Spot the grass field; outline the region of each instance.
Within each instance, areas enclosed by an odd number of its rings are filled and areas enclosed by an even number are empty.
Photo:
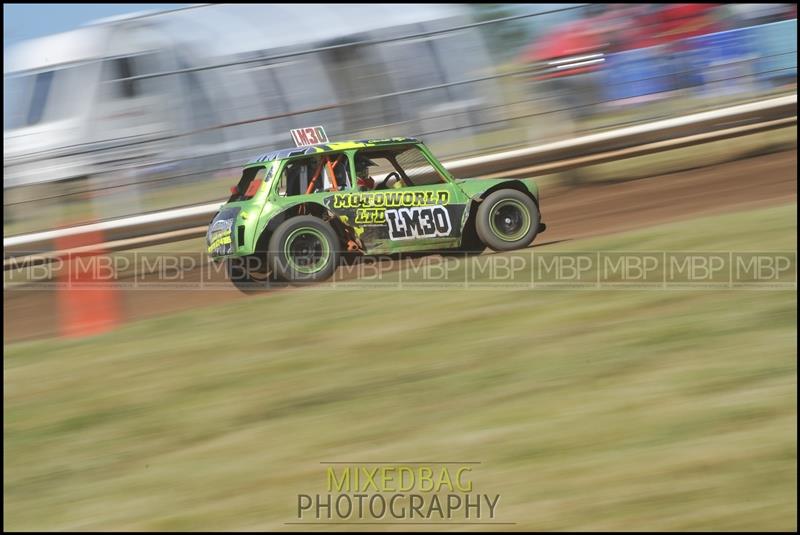
[[[497,520],[517,523],[504,529],[563,530],[797,530],[797,290],[403,290],[315,289],[276,292],[242,301],[133,324],[107,335],[78,341],[51,340],[4,347],[4,528],[12,530],[153,530],[292,529],[284,523],[296,521],[297,494],[325,493],[324,461],[479,461],[473,477],[477,491],[501,495]],[[796,204],[670,224],[629,233],[542,248],[557,250],[690,250],[796,251]]]

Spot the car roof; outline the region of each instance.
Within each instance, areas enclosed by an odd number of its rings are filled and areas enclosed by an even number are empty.
[[[405,144],[414,143],[421,143],[419,139],[408,137],[398,137],[386,139],[372,139],[349,141],[344,141],[323,143],[306,146],[294,147],[276,150],[270,152],[264,153],[249,161],[246,165],[261,164],[277,160],[298,156],[345,150],[376,147]]]

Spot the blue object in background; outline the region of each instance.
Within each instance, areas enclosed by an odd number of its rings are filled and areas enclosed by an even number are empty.
[[[783,21],[756,26],[750,29],[753,35],[752,40],[756,44],[759,57],[756,61],[756,70],[759,74],[759,78],[769,83],[780,83],[793,79],[796,83],[797,71],[797,19]]]
[[[797,19],[715,33],[686,39],[679,43],[626,51],[608,55],[601,74],[604,95],[607,100],[630,99],[680,89],[702,86],[711,91],[724,92],[754,89],[753,84],[771,86],[797,79]]]
[[[753,34],[748,27],[690,38],[686,40],[693,52],[695,67],[702,78],[707,91],[711,93],[728,93],[748,89],[756,81],[754,60],[758,57],[758,52],[752,40]]]
[[[635,98],[662,92],[667,90],[669,72],[665,70],[665,62],[662,54],[661,47],[651,47],[615,53],[607,55],[603,70],[603,86],[605,90],[605,95],[608,100],[617,100]]]

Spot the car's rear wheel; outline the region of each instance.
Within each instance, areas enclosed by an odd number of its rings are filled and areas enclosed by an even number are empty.
[[[337,235],[327,223],[313,216],[297,216],[282,223],[275,231],[270,239],[268,256],[270,268],[279,278],[288,282],[296,283],[321,281],[330,278],[338,265],[340,244]]]
[[[529,196],[515,189],[504,189],[493,192],[481,202],[476,215],[476,227],[477,233],[482,242],[495,251],[508,251],[526,247],[534,240],[540,225],[540,216],[537,206]]]

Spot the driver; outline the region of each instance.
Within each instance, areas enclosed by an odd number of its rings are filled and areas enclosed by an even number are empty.
[[[375,185],[375,181],[369,174],[369,167],[377,165],[374,162],[363,156],[357,156],[355,164],[357,180],[357,184],[359,191],[370,191],[374,189]]]

